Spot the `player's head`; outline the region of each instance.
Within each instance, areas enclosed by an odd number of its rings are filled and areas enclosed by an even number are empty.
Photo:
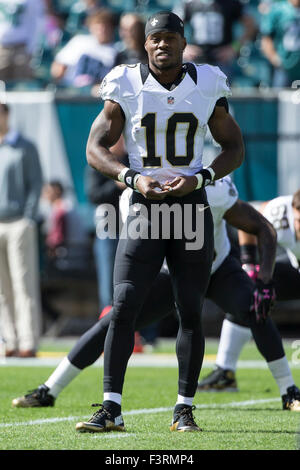
[[[294,193],[292,201],[292,207],[293,211],[294,223],[295,233],[298,240],[300,240],[300,188],[298,191]]]
[[[146,36],[145,48],[147,52],[150,64],[154,65],[158,70],[165,70],[173,68],[181,64],[182,62],[182,57],[186,44],[186,40],[184,36],[184,25],[182,20],[174,13],[165,11],[160,11],[150,16],[147,21],[145,28],[145,38]]]
[[[57,200],[63,197],[64,192],[64,188],[61,182],[57,180],[53,180],[43,186],[43,190],[42,195],[44,199],[48,200],[51,204]]]

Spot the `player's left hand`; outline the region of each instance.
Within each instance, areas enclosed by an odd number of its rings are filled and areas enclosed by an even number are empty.
[[[137,189],[146,199],[163,200],[169,193],[168,188],[163,187],[158,181],[153,178],[148,176],[140,175],[137,181],[136,185]]]
[[[175,197],[181,197],[186,195],[195,190],[196,187],[198,183],[197,178],[194,176],[177,176],[179,177],[175,177],[172,181],[167,181],[163,186],[163,190],[167,189],[169,190],[169,194],[168,195]]]
[[[276,296],[273,282],[271,280],[269,283],[265,283],[260,279],[256,279],[256,288],[254,292],[254,302],[253,307],[256,317],[256,321],[261,324],[264,323],[274,307]]]
[[[255,282],[257,278],[259,270],[259,265],[257,265],[250,263],[244,263],[242,266],[243,269],[251,279]]]

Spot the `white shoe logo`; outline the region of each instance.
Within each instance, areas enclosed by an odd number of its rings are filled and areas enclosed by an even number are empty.
[[[123,420],[121,414],[120,416],[116,417],[114,421],[115,421],[115,425],[119,425],[123,423]]]

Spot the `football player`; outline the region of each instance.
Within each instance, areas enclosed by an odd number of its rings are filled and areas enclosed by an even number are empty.
[[[115,67],[104,79],[101,85],[101,96],[104,102],[104,108],[92,125],[87,145],[87,159],[89,164],[104,175],[124,183],[133,189],[132,200],[133,207],[141,207],[146,214],[140,237],[121,235],[115,259],[113,304],[114,312],[105,341],[104,354],[104,403],[88,422],[77,424],[77,430],[99,432],[124,429],[121,407],[123,385],[128,361],[133,350],[136,318],[166,257],[180,319],[176,347],[179,368],[178,395],[174,410],[172,430],[200,431],[192,416],[192,406],[204,353],[204,342],[201,323],[201,312],[213,260],[213,223],[204,188],[209,182],[225,176],[241,165],[244,157],[244,146],[240,129],[228,111],[227,97],[231,93],[224,75],[219,68],[208,65],[183,64],[182,57],[186,44],[183,21],[173,13],[164,11],[153,14],[148,20],[145,29],[145,47],[148,57],[148,64],[135,64]],[[204,139],[208,127],[222,149],[209,168],[203,169],[202,158]],[[129,168],[120,163],[110,150],[123,133],[129,158]],[[166,225],[157,214],[167,208],[175,214]],[[138,222],[141,215],[133,212],[128,217],[128,224]],[[193,244],[186,232],[187,228],[195,234]],[[181,229],[181,236],[177,236],[177,229]],[[201,240],[196,237],[200,232]]]
[[[230,178],[226,177],[207,187],[207,194],[214,221],[215,254],[209,286],[206,296],[215,302],[225,311],[232,311],[235,318],[242,318],[247,324],[250,316],[261,315],[265,308],[269,308],[269,301],[261,298],[261,305],[256,304],[254,311],[250,313],[254,301],[255,285],[242,268],[236,257],[232,255],[229,239],[227,234],[225,221],[229,222],[234,226],[248,231],[257,236],[263,276],[271,277],[272,267],[276,246],[276,236],[273,228],[257,211],[248,204],[238,199],[238,193]],[[108,313],[100,316],[100,321],[83,335],[68,355],[60,364],[47,381],[31,393],[13,400],[13,407],[32,407],[53,406],[56,398],[63,389],[86,367],[95,362],[103,351],[105,338],[109,324],[113,314],[113,307]],[[280,338],[271,320],[266,318],[266,323],[251,322],[258,347],[264,356],[271,372],[278,385],[282,398],[283,408],[295,411],[300,409],[298,390],[294,383],[282,346]],[[156,280],[138,317],[136,325],[139,329],[167,316],[176,314],[174,298],[170,277],[167,269],[164,265]],[[121,213],[124,221],[129,211],[130,190],[126,189],[122,196],[120,205]]]
[[[293,195],[281,196],[259,205],[259,210],[275,229],[277,234],[277,242],[286,254],[280,254],[276,259],[273,280],[277,300],[300,300],[300,273],[299,269],[300,249],[300,189]],[[244,345],[248,342],[252,335],[247,325],[236,320],[228,313],[223,322],[215,369],[198,384],[198,391],[224,391],[236,389],[236,381],[235,374],[238,359]],[[240,245],[241,259],[244,269],[253,280],[257,279],[260,267],[257,263],[257,238],[239,229],[238,236]]]

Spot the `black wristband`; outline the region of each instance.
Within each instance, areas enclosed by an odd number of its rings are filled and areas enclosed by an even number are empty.
[[[201,189],[211,183],[213,179],[213,177],[211,173],[208,169],[203,169],[194,175],[196,176],[198,180],[198,184],[196,188],[197,189]],[[200,175],[202,176],[202,180],[201,182],[201,178],[198,177],[198,175]]]
[[[244,245],[240,245],[240,257],[242,264],[257,264],[257,246],[252,244],[248,244]]]
[[[135,189],[134,186],[134,177],[139,174],[139,173],[131,169],[128,169],[124,176],[124,183],[129,187],[133,189]]]

